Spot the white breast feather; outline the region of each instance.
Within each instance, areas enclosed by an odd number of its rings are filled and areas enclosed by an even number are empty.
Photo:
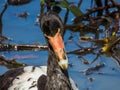
[[[12,84],[11,85],[8,89],[9,90],[37,90],[37,86],[35,85],[37,85],[37,81],[40,76],[42,75],[46,75],[47,67],[45,66],[35,67],[34,71],[32,71],[33,67],[34,66],[28,66],[24,68],[24,73],[18,76],[14,79]],[[35,87],[32,87],[33,86]],[[30,88],[31,87],[33,88]]]
[[[32,71],[33,67],[34,66],[28,66],[24,67],[24,73],[16,77],[13,81],[11,85],[8,89],[9,90],[38,90],[36,84],[37,86],[37,81],[41,75],[46,75],[47,69],[47,67],[45,66],[35,67],[34,71]],[[74,81],[70,78],[69,77],[72,86],[74,90],[78,90],[78,89],[75,84]],[[33,86],[35,87],[32,87]],[[33,88],[30,88],[31,87]]]

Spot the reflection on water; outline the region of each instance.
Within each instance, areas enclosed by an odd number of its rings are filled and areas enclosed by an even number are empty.
[[[73,32],[69,30],[67,30],[64,37],[66,50],[68,52],[69,64],[70,64],[69,71],[70,75],[74,80],[77,84],[80,90],[118,90],[120,89],[118,84],[120,83],[120,77],[119,79],[120,74],[120,70],[118,65],[117,64],[119,62],[119,57],[120,53],[118,49],[120,48],[119,44],[116,49],[112,50],[115,51],[117,55],[114,55],[114,57],[110,57],[113,55],[111,53],[107,54],[104,55],[99,53],[99,51],[101,48],[104,42],[103,38],[102,40],[103,34],[101,34],[105,32],[98,31],[97,32],[91,31],[94,29],[87,30],[85,26],[84,30],[86,31],[81,30],[80,32]],[[39,1],[40,0],[34,0],[27,4],[20,6],[16,6],[8,5],[7,9],[4,5],[6,3],[2,1],[4,0],[0,0],[0,13],[1,11],[0,20],[0,37],[2,42],[1,42],[0,46],[3,44],[26,44],[39,45],[43,45],[45,44],[45,40],[42,33],[40,29],[36,24],[36,20],[38,16],[40,8]],[[30,51],[2,51],[1,50],[0,55],[6,56],[4,57],[9,60],[16,59],[17,62],[21,63],[25,63],[28,65],[33,65],[37,66],[42,65],[46,65],[47,63],[47,59],[48,55],[47,50],[42,50],[32,51],[28,50]],[[7,71],[9,66],[5,66],[0,63],[1,64],[0,69],[0,75]],[[101,66],[96,67],[101,63],[104,63],[104,66],[100,67]],[[73,17],[72,13],[69,17],[69,18],[73,18]],[[63,10],[60,14],[62,15],[65,11]],[[89,74],[85,74],[85,71],[87,71],[87,69]],[[90,37],[85,37],[80,37],[83,36],[85,35]],[[118,39],[112,39],[114,41],[113,42]],[[99,41],[96,39],[101,38]],[[71,21],[67,22],[71,24]],[[116,64],[116,60],[118,60],[118,61]],[[71,29],[70,27],[69,25],[69,29]],[[87,38],[87,42],[85,39]],[[115,56],[119,55],[118,56],[118,57]],[[92,37],[94,38],[89,38]]]

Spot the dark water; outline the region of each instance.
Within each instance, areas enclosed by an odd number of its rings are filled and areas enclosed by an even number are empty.
[[[102,55],[100,55],[98,59],[92,64],[87,65],[82,63],[82,59],[80,57],[79,59],[77,55],[68,54],[69,62],[69,63],[73,65],[73,66],[69,68],[69,73],[70,75],[77,84],[80,90],[120,90],[120,84],[119,86],[120,80],[120,68],[116,63],[113,58]],[[7,37],[12,39],[6,43],[15,44],[31,44],[38,43],[45,44],[45,41],[42,33],[39,27],[35,25],[36,20],[38,13],[39,15],[40,8],[39,4],[39,0],[34,0],[30,3],[25,5],[19,6],[13,6],[9,5],[3,16],[2,21],[3,25],[2,34]],[[37,66],[42,65],[46,65],[47,63],[47,55],[48,57],[47,51],[7,51],[5,52],[0,52],[0,54],[5,56],[6,58],[10,59],[16,56],[20,56],[21,57],[17,59],[18,62],[25,63],[29,65],[33,65]],[[69,40],[69,36],[70,37],[72,32],[68,30],[65,35],[64,40],[65,38],[65,44],[66,50],[67,52],[73,50],[80,48],[74,43],[75,42]],[[95,71],[89,75],[84,75],[83,71],[91,67],[93,67],[100,63],[101,62],[105,63],[105,66],[96,71]],[[83,57],[90,62],[96,57],[96,54],[93,54],[91,53],[84,56]],[[73,40],[77,42],[79,40],[80,36],[81,35],[77,32],[73,34]],[[8,70],[8,68],[4,66],[0,66],[0,75],[4,73],[4,72]],[[30,15],[27,16],[27,18],[23,18],[16,16],[19,14],[23,13],[26,12]],[[87,2],[82,6],[82,10],[84,11],[87,6],[88,8],[90,4]],[[79,43],[84,47],[91,46],[91,43]],[[4,0],[0,0],[0,10],[2,10],[4,2]],[[68,23],[72,23],[71,19],[75,17],[71,14],[70,14]],[[61,16],[64,14],[65,10],[63,9],[62,13],[61,11]],[[88,34],[91,36],[94,34]]]

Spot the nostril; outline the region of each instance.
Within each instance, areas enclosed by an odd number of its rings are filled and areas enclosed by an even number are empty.
[[[66,54],[63,54],[63,59],[65,59],[66,61],[67,57]]]

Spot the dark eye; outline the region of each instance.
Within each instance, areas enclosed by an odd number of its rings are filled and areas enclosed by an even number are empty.
[[[42,27],[43,32],[44,34],[49,35],[51,33],[50,29],[49,25],[50,27],[49,22],[45,22]]]
[[[60,23],[55,23],[58,21],[54,20],[50,20],[52,21],[48,21],[44,22],[43,26],[42,27],[43,33],[49,36],[53,36],[58,32],[58,28],[60,28]]]

